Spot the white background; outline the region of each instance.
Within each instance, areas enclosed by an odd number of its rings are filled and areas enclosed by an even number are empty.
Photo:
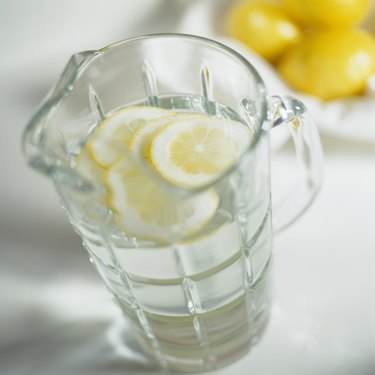
[[[155,32],[178,31],[179,23],[193,1],[152,0],[122,1],[69,0],[61,1],[37,0],[0,0],[0,110],[1,115],[0,158],[0,375],[148,374],[156,372],[140,362],[130,353],[115,354],[107,333],[118,312],[66,219],[49,181],[27,167],[20,148],[23,129],[45,95],[58,77],[71,54],[83,50],[99,48],[126,37]],[[325,181],[319,197],[309,211],[296,223],[275,238],[273,265],[274,298],[270,324],[262,340],[248,356],[216,374],[305,375],[375,375],[375,147],[372,143],[336,138],[332,135],[322,137],[325,154]],[[276,158],[283,165],[287,176],[292,151],[287,145]]]

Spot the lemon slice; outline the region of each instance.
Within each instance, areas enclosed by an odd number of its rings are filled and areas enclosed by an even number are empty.
[[[75,159],[75,163],[74,168],[80,175],[84,177],[88,180],[100,182],[102,178],[103,174],[103,169],[97,164],[95,162],[92,158],[90,153],[87,147],[84,147]]]
[[[185,197],[169,192],[160,182],[155,180],[129,158],[123,158],[108,170],[105,177],[107,187],[110,193],[109,204],[114,212],[118,226],[128,235],[136,236],[143,239],[158,240],[174,240],[191,234],[203,228],[208,223],[215,213],[219,204],[218,194],[212,189],[190,197]]]
[[[196,187],[208,183],[236,162],[238,158],[250,144],[251,134],[248,128],[241,123],[229,119],[205,117],[187,119],[169,124],[159,130],[152,142],[150,150],[150,160],[155,169],[162,177],[176,185],[184,187]]]
[[[129,141],[129,148],[133,156],[139,160],[150,162],[150,150],[153,139],[161,128],[168,124],[172,124],[186,119],[193,118],[201,117],[203,116],[198,114],[192,113],[176,113],[175,115],[162,117],[148,121],[141,126],[138,130],[134,132]]]
[[[156,107],[136,106],[132,106],[116,112],[111,115],[100,123],[89,140],[88,147],[91,156],[96,163],[103,168],[108,168],[120,158],[128,152],[128,142],[134,131],[138,129],[145,122],[152,119],[173,114],[173,112]]]
[[[153,107],[132,107],[114,113],[102,122],[92,134],[87,143],[75,160],[77,170],[84,176],[92,180],[98,181],[104,188],[104,202],[112,210],[116,222],[126,235],[135,236],[141,239],[161,241],[173,241],[203,230],[208,222],[214,217],[219,205],[219,196],[213,188],[197,194],[186,196],[170,189],[169,182],[157,177],[155,170],[149,171],[153,164],[149,162],[149,152],[153,139],[164,127],[194,118],[206,118],[198,114],[182,113],[177,114],[171,111]],[[146,169],[141,165],[139,161],[146,162]]]

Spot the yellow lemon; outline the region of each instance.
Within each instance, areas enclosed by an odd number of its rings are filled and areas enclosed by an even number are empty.
[[[371,0],[282,0],[282,4],[291,16],[305,26],[318,27],[343,27],[355,25],[362,21],[369,12],[371,7]]]
[[[278,69],[281,75],[289,85],[298,90],[315,95],[324,99],[330,99],[354,95],[362,93],[370,76],[375,73],[375,38],[370,34],[362,30],[348,29],[317,31],[302,38],[298,44],[294,46],[285,53],[278,64]]]
[[[198,117],[179,121],[165,126],[155,135],[150,148],[150,161],[158,173],[167,180],[178,186],[191,188],[210,182],[232,165],[239,157],[250,143],[251,135],[248,128],[244,125],[238,122],[227,119],[208,117]]]
[[[228,30],[231,35],[241,41],[266,59],[272,62],[276,60],[283,52],[287,47],[294,43],[299,39],[300,33],[299,27],[293,22],[279,4],[271,2],[270,1],[246,1],[240,2],[233,7],[229,13],[228,18]]]

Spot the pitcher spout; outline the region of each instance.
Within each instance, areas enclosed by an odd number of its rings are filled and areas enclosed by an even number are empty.
[[[79,73],[92,58],[100,53],[97,51],[84,51],[73,55],[66,66],[58,81],[47,95],[39,109],[29,122],[25,130],[22,140],[22,149],[28,163],[32,168],[48,176],[61,167],[64,163],[59,160],[59,156],[55,145],[47,139],[50,138],[48,133],[55,131],[49,129],[49,122],[53,116],[53,112],[63,100],[73,91],[76,79]]]

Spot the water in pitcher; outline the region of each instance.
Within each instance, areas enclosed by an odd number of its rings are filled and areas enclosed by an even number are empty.
[[[190,371],[220,367],[245,354],[263,331],[269,311],[269,293],[268,266],[271,249],[271,221],[268,179],[268,170],[260,171],[257,157],[262,158],[263,147],[254,146],[253,130],[231,109],[198,96],[180,96],[160,99],[154,106],[141,103],[114,111],[96,126],[86,141],[72,152],[72,162],[81,175],[101,187],[100,199],[95,205],[109,213],[98,231],[94,218],[74,224],[85,240],[85,245],[91,257],[126,316],[131,322],[138,340],[145,350],[156,358],[162,366],[175,370]],[[227,173],[235,163],[239,165],[234,173]],[[246,156],[245,151],[250,147],[255,148],[250,156]],[[261,138],[258,143],[267,141]]]

